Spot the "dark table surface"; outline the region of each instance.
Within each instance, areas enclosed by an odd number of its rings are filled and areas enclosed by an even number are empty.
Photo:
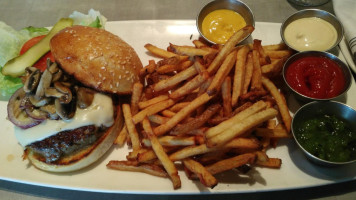
[[[209,0],[192,1],[184,0],[133,0],[129,1],[119,0],[108,0],[104,1],[96,0],[28,0],[24,1],[18,0],[0,0],[0,20],[17,29],[31,25],[39,27],[53,25],[59,18],[68,16],[75,10],[85,13],[91,8],[100,11],[109,21],[159,19],[195,19],[197,13]],[[248,193],[221,195],[196,195],[192,196],[152,195],[117,194],[88,192],[50,188],[30,185],[0,180],[0,199],[28,199],[32,200],[47,199],[152,199],[259,199],[339,199],[356,199],[356,181],[328,185],[304,189],[298,189],[281,191]],[[298,10],[306,8],[290,4],[287,0],[243,0],[253,11],[256,21],[263,22],[273,22],[282,23],[284,19]],[[332,0],[330,2],[316,8],[325,10],[333,13]]]

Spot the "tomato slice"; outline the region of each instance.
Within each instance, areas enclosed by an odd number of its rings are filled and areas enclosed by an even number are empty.
[[[33,66],[39,69],[43,72],[47,67],[46,62],[48,57],[52,62],[54,62],[54,58],[51,52],[48,52],[37,61]],[[22,47],[20,51],[20,55],[21,55],[27,51],[29,49],[36,44],[46,36],[44,35],[40,35],[42,36],[39,36],[32,38],[25,43]]]

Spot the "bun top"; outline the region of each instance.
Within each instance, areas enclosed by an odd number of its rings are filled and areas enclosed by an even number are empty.
[[[119,37],[109,32],[102,29],[95,28],[84,26],[73,26],[64,29],[57,34],[51,39],[50,44],[51,51],[56,61],[61,65],[62,69],[82,83],[87,86],[103,92],[122,94],[131,94],[133,83],[139,81],[138,72],[142,68],[142,64],[134,49]]]

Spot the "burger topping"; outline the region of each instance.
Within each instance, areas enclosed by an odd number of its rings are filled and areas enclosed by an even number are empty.
[[[114,109],[112,99],[111,97],[100,93],[95,93],[92,104],[88,107],[84,109],[77,108],[74,116],[69,120],[54,120],[48,119],[30,128],[26,129],[15,127],[15,135],[19,142],[22,146],[26,146],[34,142],[42,140],[56,134],[56,133],[67,130],[72,130],[81,127],[90,125],[94,125],[96,127],[110,127],[114,122]],[[45,106],[40,109],[49,108],[51,107]],[[30,119],[29,117],[26,118]]]
[[[69,130],[84,126],[93,125],[97,127],[108,127],[112,125],[114,120],[113,103],[111,97],[97,92],[91,89],[81,86],[71,77],[63,72],[57,65],[57,63],[47,62],[47,68],[44,72],[32,67],[26,69],[25,83],[23,88],[21,88],[13,95],[8,104],[8,119],[16,125],[15,132],[21,145],[25,146],[34,142],[38,141],[65,130]]]

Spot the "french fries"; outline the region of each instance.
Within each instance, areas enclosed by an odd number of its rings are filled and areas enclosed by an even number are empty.
[[[125,171],[130,171],[141,172],[149,174],[156,176],[163,177],[168,177],[168,176],[167,172],[163,170],[160,166],[152,164],[141,164],[139,165],[129,161],[109,161],[109,164],[108,162],[107,167],[114,169]]]
[[[138,133],[134,124],[132,120],[132,116],[131,112],[130,105],[126,104],[124,104],[122,105],[125,122],[132,145],[133,151],[132,158],[135,159],[140,148],[140,142]]]
[[[150,141],[153,149],[158,158],[161,162],[163,166],[166,170],[171,179],[172,180],[174,189],[177,189],[181,187],[181,181],[179,177],[178,172],[173,162],[171,161],[161,145],[155,134],[154,134],[149,121],[147,117],[143,120],[143,127],[146,135]]]
[[[231,36],[230,38],[222,48],[217,55],[213,61],[210,65],[208,69],[209,73],[212,74],[216,72],[225,58],[234,48],[241,40],[254,31],[254,27],[249,25],[241,29]]]
[[[217,184],[218,182],[216,178],[202,165],[198,162],[192,159],[191,159],[188,158],[183,160],[183,163],[186,168],[196,174],[196,176],[198,176],[203,185],[204,185],[207,187],[214,188]]]
[[[247,57],[249,50],[248,46],[245,46],[238,50],[237,55],[235,68],[235,72],[233,80],[233,90],[231,102],[232,106],[234,106],[237,104],[239,96],[243,93],[242,92],[246,68],[246,63]]]
[[[283,161],[279,158],[268,158],[268,148],[277,146],[277,141],[284,138],[290,138],[290,127],[291,119],[285,98],[276,80],[280,78],[281,68],[289,56],[293,53],[284,44],[262,45],[262,41],[255,39],[253,44],[248,44],[236,46],[245,36],[253,31],[254,27],[248,26],[233,35],[225,45],[216,45],[212,46],[199,40],[193,40],[193,46],[174,44],[170,43],[166,50],[147,43],[144,47],[153,55],[159,57],[159,61],[150,60],[147,66],[140,71],[140,78],[145,84],[138,83],[134,84],[131,105],[123,104],[123,108],[126,125],[115,142],[120,146],[129,141],[133,150],[127,156],[127,160],[121,161],[110,161],[107,167],[118,170],[142,172],[157,176],[170,178],[174,189],[181,188],[181,181],[178,171],[178,164],[182,164],[188,178],[200,181],[202,185],[212,188],[216,186],[219,181],[214,175],[220,173],[237,168],[236,173],[240,173],[255,166],[279,169]]]
[[[291,127],[291,123],[292,119],[284,96],[280,93],[274,83],[267,78],[266,77],[262,77],[262,83],[270,93],[276,101],[277,104],[285,126],[288,132],[290,132]]]

